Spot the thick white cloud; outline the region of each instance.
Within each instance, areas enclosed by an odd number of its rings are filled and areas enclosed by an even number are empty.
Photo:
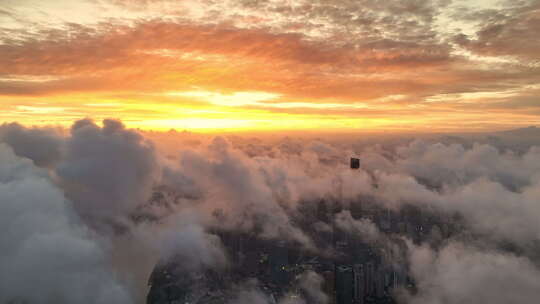
[[[540,270],[527,259],[508,254],[480,250],[457,243],[451,243],[438,252],[434,252],[428,247],[410,246],[410,252],[411,272],[417,283],[418,293],[407,297],[407,303],[416,304],[444,304],[483,303],[504,304],[509,303],[526,304],[535,302],[540,296]]]
[[[0,141],[6,143],[14,150],[17,155],[28,158],[34,161],[37,166],[49,166],[60,159],[61,156],[62,138],[58,131],[58,130],[46,128],[28,128],[16,123],[9,124],[0,125]]]
[[[495,147],[487,144],[474,144],[468,149],[459,144],[428,143],[424,141],[415,141],[410,144],[397,149],[399,159],[396,164],[402,171],[435,184],[465,184],[482,177],[498,182],[512,189],[518,189],[529,184],[533,180],[540,180],[540,147],[532,147],[523,156],[511,151],[502,152]]]
[[[175,260],[179,266],[188,271],[193,271],[208,268],[220,269],[227,264],[227,259],[223,250],[221,242],[218,236],[207,233],[204,228],[197,220],[197,214],[185,212],[172,217],[167,220],[165,227],[160,227],[158,234],[159,238],[159,248],[162,253],[161,257],[164,261]]]
[[[160,174],[160,169],[155,150],[152,144],[135,131],[125,129],[121,122],[113,120],[105,120],[102,128],[98,126],[89,120],[80,120],[73,125],[70,136],[66,139],[66,154],[58,164],[56,168],[56,172],[68,197],[73,201],[78,212],[85,220],[92,220],[91,224],[103,224],[102,221],[108,222],[123,221],[127,215],[149,199],[153,187]]]
[[[315,245],[295,220],[306,216],[299,209],[300,204],[318,202],[322,200],[356,204],[373,203],[396,210],[410,204],[431,212],[449,215],[459,213],[467,231],[473,233],[473,239],[461,239],[467,244],[459,245],[439,238],[435,250],[411,245],[409,259],[420,293],[409,298],[414,303],[520,303],[536,295],[534,278],[538,279],[537,261],[529,251],[522,256],[512,255],[495,249],[504,241],[527,251],[540,241],[540,148],[534,147],[515,151],[465,140],[461,143],[420,141],[359,144],[348,140],[318,140],[290,139],[278,141],[218,137],[209,141],[207,135],[196,145],[173,145],[174,139],[167,142],[166,152],[159,150],[139,132],[127,129],[119,122],[106,119],[102,128],[87,119],[75,123],[70,133],[64,137],[39,129],[29,129],[16,125],[4,126],[0,140],[8,145],[0,148],[0,247],[0,301],[20,296],[41,298],[61,296],[69,303],[81,303],[86,291],[101,295],[103,300],[96,298],[96,303],[120,303],[144,297],[146,279],[158,259],[178,259],[187,269],[218,268],[227,264],[220,240],[207,231],[214,229],[250,231],[265,239],[285,239],[316,251]],[[398,257],[401,247],[377,228],[374,223],[364,219],[353,219],[347,210],[333,218],[337,228],[356,234]],[[270,300],[253,286],[238,293],[237,303],[266,303]],[[323,294],[304,286],[305,298],[296,300],[325,303]],[[354,171],[348,168],[348,158],[353,155],[360,155],[362,168]],[[163,191],[165,203],[148,202],[154,189]],[[133,221],[133,216],[147,212],[157,215],[153,221]],[[495,297],[505,283],[521,292]],[[481,289],[498,285],[490,296],[481,295]],[[305,280],[317,285],[317,277],[307,275]],[[33,293],[22,293],[30,281]],[[497,274],[507,273],[510,279],[496,278]],[[489,244],[489,249],[478,249],[479,244]],[[329,229],[319,222],[318,229]],[[46,167],[40,170],[34,164]]]
[[[35,303],[49,303],[53,300],[58,303],[143,303],[146,291],[146,283],[153,268],[160,259],[176,259],[188,270],[197,270],[206,267],[222,267],[227,263],[219,238],[206,232],[205,228],[196,220],[198,214],[179,209],[175,215],[156,223],[135,223],[130,218],[138,206],[147,202],[153,187],[160,179],[160,160],[152,144],[135,131],[125,129],[121,123],[107,119],[101,128],[89,120],[75,122],[70,135],[58,139],[61,150],[65,151],[50,170],[40,169],[33,165],[31,160],[15,156],[11,148],[3,144],[0,156],[0,227],[5,232],[0,240],[1,256],[0,302],[23,296]],[[37,140],[25,142],[29,145],[15,151],[24,157],[27,151],[32,151],[38,160],[46,150],[31,150],[51,135],[37,128],[33,134]],[[29,131],[19,126],[21,131],[12,135],[12,140],[1,139],[11,146],[17,146]],[[26,294],[25,290],[31,286],[35,292]],[[124,223],[121,230],[113,229]]]
[[[264,164],[248,157],[239,151],[232,148],[225,139],[218,137],[202,153],[189,150],[182,151],[180,158],[180,166],[176,169],[183,173],[182,181],[186,178],[195,182],[200,189],[204,189],[202,203],[199,208],[206,211],[212,212],[218,209],[224,212],[225,219],[219,217],[217,225],[231,229],[237,229],[248,231],[260,229],[261,236],[265,238],[283,238],[300,243],[308,247],[313,246],[303,232],[292,224],[286,210],[287,206],[280,203],[273,189],[265,182]]]
[[[320,275],[313,271],[308,270],[301,275],[299,279],[300,288],[305,292],[305,296],[307,303],[318,304],[324,304],[329,303],[330,299],[329,295],[322,291],[322,285],[325,279]]]
[[[352,234],[360,238],[369,243],[372,243],[380,240],[382,236],[379,230],[375,224],[370,220],[366,218],[359,219],[357,220],[353,218],[348,210],[345,210],[335,215],[334,222],[337,228]]]
[[[30,160],[16,157],[7,146],[0,144],[0,231],[0,302],[4,303],[14,300],[28,301],[30,303],[64,303],[68,304],[85,303],[132,303],[128,291],[115,277],[111,270],[105,249],[93,238],[92,234],[80,221],[72,209],[70,202],[65,199],[61,191],[53,185],[45,172],[35,167]]]

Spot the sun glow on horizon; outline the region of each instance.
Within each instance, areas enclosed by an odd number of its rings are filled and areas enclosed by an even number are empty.
[[[0,114],[0,121],[7,122],[16,121],[26,125],[60,125],[68,128],[74,120],[88,117],[97,121],[107,118],[121,119],[128,127],[160,131],[175,130],[189,130],[206,133],[252,131],[313,131],[326,132],[391,130],[396,131],[418,130],[423,131],[450,131],[459,130],[451,124],[464,118],[464,113],[446,113],[445,121],[453,122],[444,125],[438,118],[422,117],[415,114],[415,107],[422,109],[421,105],[407,106],[393,110],[373,106],[360,102],[343,103],[331,102],[286,101],[280,94],[264,92],[235,92],[227,94],[217,92],[197,90],[199,91],[171,91],[160,94],[145,94],[133,96],[105,97],[86,95],[72,95],[57,97],[50,97],[57,101],[52,103],[29,99],[19,102],[17,98],[10,98],[11,109]],[[350,115],[358,110],[365,111],[365,115],[360,114]],[[483,129],[484,125],[480,123],[477,127],[472,129]],[[404,98],[400,96],[389,100],[399,100]],[[535,121],[526,121],[532,126]],[[395,117],[390,116],[395,111]]]
[[[373,2],[339,1],[330,6],[323,1],[308,2],[272,1],[249,5],[243,1],[70,1],[8,0],[0,16],[0,123],[16,121],[29,125],[57,124],[67,126],[75,119],[90,117],[98,121],[104,118],[120,118],[129,126],[147,129],[188,129],[206,132],[264,130],[335,131],[370,130],[467,131],[505,129],[540,124],[539,102],[540,86],[537,34],[539,28],[537,3],[506,4],[493,0],[465,1],[423,1],[409,5],[403,1]]]

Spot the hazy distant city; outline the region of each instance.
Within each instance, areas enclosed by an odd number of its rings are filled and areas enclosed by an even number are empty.
[[[101,125],[88,119],[76,121],[69,130],[5,124],[0,127],[0,228],[4,231],[1,244],[0,303],[49,303],[55,297],[62,303],[325,303],[529,303],[540,294],[539,245],[540,130],[534,127],[489,133],[445,134],[372,134],[323,137],[308,135],[231,135],[217,136],[180,131],[152,132],[128,129],[118,120],[105,120]]]
[[[540,304],[540,0],[0,0],[0,304]]]

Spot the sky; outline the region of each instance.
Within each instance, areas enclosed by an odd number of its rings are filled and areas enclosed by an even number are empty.
[[[88,117],[98,120],[109,118],[121,119],[128,127],[156,130],[184,129],[202,132],[259,130],[264,131],[473,131],[502,130],[540,124],[540,38],[540,1],[530,0],[497,1],[491,0],[378,1],[374,0],[221,0],[53,0],[0,0],[0,122],[16,121],[26,125],[69,125],[75,120]]]

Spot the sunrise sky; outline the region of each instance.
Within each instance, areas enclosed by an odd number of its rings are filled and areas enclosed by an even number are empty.
[[[121,119],[130,127],[161,130],[184,129],[199,131],[247,130],[378,130],[463,131],[498,130],[540,124],[540,1],[452,0],[425,1],[421,0],[393,1],[357,0],[128,0],[0,0],[0,123],[15,121],[30,125],[54,124],[69,125],[75,119],[90,117],[98,120],[111,117]]]

